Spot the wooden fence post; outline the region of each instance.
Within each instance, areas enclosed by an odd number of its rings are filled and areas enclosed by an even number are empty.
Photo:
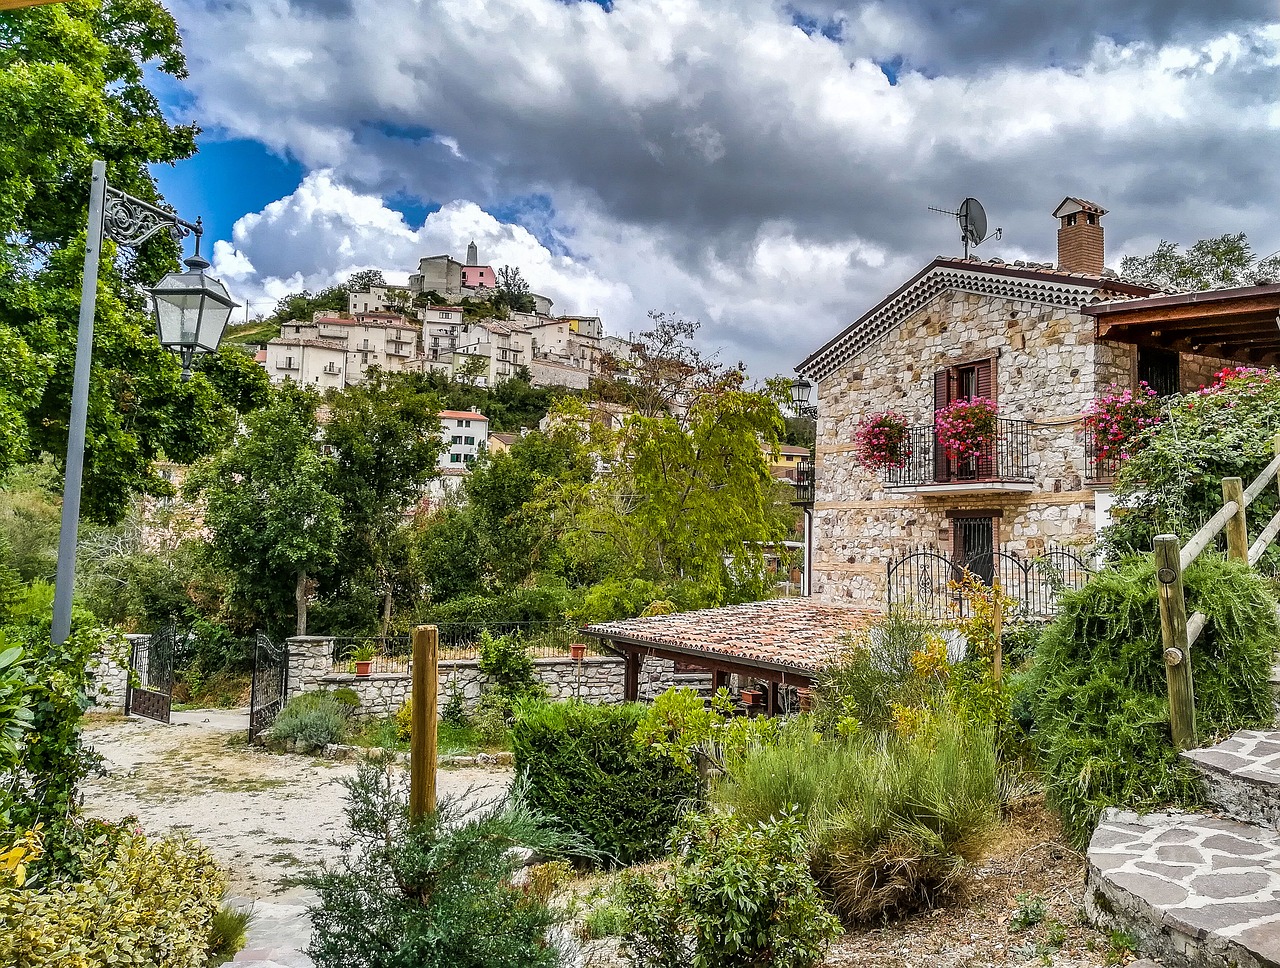
[[[1180,558],[1181,550],[1178,536],[1166,534],[1155,537],[1154,550],[1163,653],[1166,669],[1172,739],[1178,749],[1188,749],[1197,745],[1195,708],[1190,648],[1188,643],[1187,616]]]
[[[1233,500],[1237,505],[1237,511],[1226,523],[1227,554],[1228,558],[1248,562],[1249,541],[1248,541],[1243,481],[1237,477],[1222,478],[1222,489],[1224,505]]]
[[[999,582],[993,582],[992,589],[992,631],[993,639],[992,674],[994,682],[999,685],[1002,681],[1002,667],[1003,591]]]
[[[415,820],[436,811],[438,666],[438,630],[436,626],[419,626],[414,629],[412,647],[411,742],[410,761],[410,817]]]

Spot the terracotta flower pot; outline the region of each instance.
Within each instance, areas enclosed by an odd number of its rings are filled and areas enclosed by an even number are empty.
[[[570,646],[571,656],[574,661],[582,661],[585,656],[586,650],[586,645],[583,643],[571,643]]]
[[[752,689],[743,689],[741,693],[742,702],[750,706],[761,705],[764,695],[763,691]]]
[[[356,674],[358,676],[368,676],[371,674],[372,660],[355,660]]]

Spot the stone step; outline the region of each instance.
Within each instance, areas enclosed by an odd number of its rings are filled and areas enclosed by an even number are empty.
[[[1280,663],[1273,665],[1269,678],[1269,682],[1273,698],[1273,705],[1275,712],[1275,722],[1280,725]]]
[[[687,689],[692,689],[706,696],[710,696],[712,692],[712,675],[707,672],[682,672],[673,674],[673,683],[676,688]]]
[[[1139,939],[1139,950],[1173,968],[1280,968],[1280,834],[1276,830],[1207,815],[1164,813],[1143,815],[1113,809],[1106,811],[1089,844],[1085,912],[1100,929],[1128,931]]]
[[[1280,731],[1241,730],[1222,742],[1207,748],[1184,751],[1181,756],[1195,765],[1203,774],[1209,802],[1217,809],[1236,820],[1280,829]]]

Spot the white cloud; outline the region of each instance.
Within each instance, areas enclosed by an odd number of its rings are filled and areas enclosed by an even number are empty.
[[[1053,205],[1066,193],[1093,197],[1108,207],[1109,260],[1162,236],[1184,241],[1244,229],[1262,252],[1280,246],[1269,202],[1280,193],[1280,175],[1269,162],[1280,147],[1274,92],[1280,79],[1280,33],[1252,0],[1135,0],[1124,8],[1083,0],[1061,15],[1042,4],[1009,0],[808,0],[795,5],[835,27],[834,39],[796,27],[787,6],[767,0],[616,0],[610,13],[595,4],[532,0],[350,0],[318,5],[298,0],[176,0],[191,63],[197,121],[287,152],[313,171],[295,193],[238,222],[233,246],[218,248],[219,270],[267,296],[322,285],[366,265],[407,273],[421,255],[461,251],[474,235],[487,262],[516,265],[563,310],[603,312],[616,332],[639,329],[647,309],[668,309],[704,319],[708,340],[764,372],[785,370],[939,252],[956,253],[958,233],[926,208],[978,195],[1006,236],[981,253],[1049,261],[1054,255]],[[381,201],[396,193],[444,206],[416,230]],[[549,248],[527,229],[492,217],[532,196],[549,199],[552,214],[527,216]]]

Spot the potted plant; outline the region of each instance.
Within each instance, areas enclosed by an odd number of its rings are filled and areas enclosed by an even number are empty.
[[[951,461],[962,461],[992,455],[992,443],[996,436],[998,411],[994,402],[981,396],[956,401],[935,412],[935,433],[937,441]]]
[[[372,663],[377,653],[376,646],[371,642],[364,642],[352,651],[352,656],[355,666],[356,676],[370,676]]]
[[[745,688],[741,690],[741,698],[743,703],[748,706],[754,706],[763,704],[764,695],[764,691],[753,688]]]
[[[860,420],[854,433],[855,453],[860,463],[873,470],[881,470],[904,467],[912,455],[908,424],[905,418],[891,410],[869,415]]]
[[[578,662],[582,661],[585,655],[587,647],[585,643],[570,643],[571,656],[574,662]]]

